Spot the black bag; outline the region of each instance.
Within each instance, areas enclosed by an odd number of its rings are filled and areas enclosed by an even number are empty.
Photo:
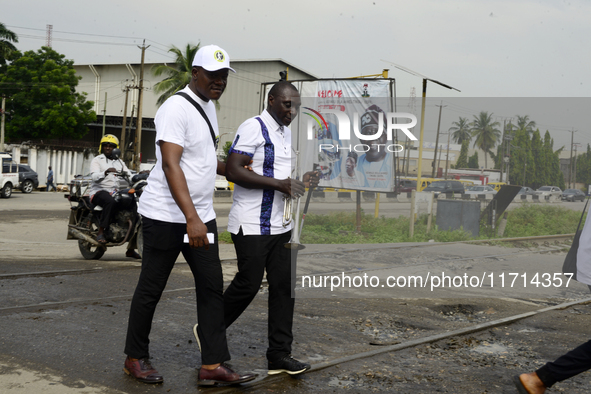
[[[581,233],[580,226],[584,216],[585,211],[587,207],[589,201],[588,198],[584,207],[571,247],[568,252],[563,265],[562,271],[566,274],[573,274],[572,279],[577,280],[577,255]]]
[[[178,95],[183,97],[191,103],[198,111],[204,119],[206,122],[209,128],[212,140],[213,140],[214,147],[217,151],[219,140],[219,135],[217,138],[216,136],[213,129],[212,125],[209,119],[204,111],[200,105],[187,94],[183,92],[178,92],[174,95]]]

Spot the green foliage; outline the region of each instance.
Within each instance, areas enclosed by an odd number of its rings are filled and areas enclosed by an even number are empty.
[[[28,51],[23,54],[17,51],[11,64],[6,67],[6,73],[0,77],[0,93],[5,94],[10,98],[6,105],[11,109],[13,116],[6,126],[6,134],[9,139],[75,139],[82,138],[88,131],[87,123],[96,120],[96,115],[92,109],[93,103],[85,100],[85,94],[76,93],[75,89],[81,77],[75,75],[72,60],[66,60],[64,55],[60,54],[48,47],[43,47],[36,52]]]
[[[356,214],[352,212],[334,212],[326,215],[308,214],[300,239],[303,244],[357,244],[380,243],[425,242],[432,240],[439,242],[454,242],[474,239],[471,234],[462,230],[446,231],[440,230],[435,226],[427,234],[427,215],[421,215],[415,224],[413,237],[409,236],[410,218],[401,216],[397,218],[375,218],[371,215],[363,214],[361,220],[361,233],[356,233]],[[522,237],[546,235],[567,234],[575,232],[580,216],[580,212],[550,205],[538,204],[526,204],[509,212],[504,238]],[[220,243],[232,243],[230,233],[224,232],[219,235]],[[481,226],[479,239],[486,239],[489,228]],[[497,238],[492,233],[490,237]]]
[[[456,162],[455,168],[467,168],[468,166],[468,158],[467,153],[468,155],[469,142],[470,141],[466,140],[462,142],[461,150],[457,161]]]
[[[478,116],[474,116],[474,120],[472,123],[472,133],[475,138],[474,147],[477,147],[485,153],[485,168],[488,168],[486,153],[494,148],[502,133],[496,128],[499,126],[499,122],[493,121],[492,115],[485,111],[481,111]]]
[[[232,141],[227,141],[224,145],[222,149],[223,149],[223,153],[221,157],[220,158],[221,161],[226,162],[229,156],[229,151],[231,147],[232,143]]]
[[[463,144],[465,140],[469,143],[472,137],[471,126],[467,118],[459,117],[458,121],[452,123],[452,127],[447,131],[452,132],[452,138],[454,142],[458,144]]]
[[[7,26],[0,22],[0,68],[8,63],[6,62],[11,60],[13,55],[17,50],[13,43],[18,43],[18,37],[15,33],[5,27]]]
[[[225,231],[218,234],[218,241],[219,243],[228,244],[232,244],[233,242],[231,238],[231,233],[227,231]]]
[[[427,222],[427,215],[420,216],[415,225],[413,238],[409,236],[409,229],[410,219],[406,217],[400,217],[395,219],[382,217],[377,219],[370,215],[362,215],[361,222],[361,233],[356,233],[356,214],[348,212],[339,212],[326,215],[307,214],[304,228],[300,237],[302,243],[336,244],[341,243],[387,243],[410,242],[427,242],[432,239],[438,242],[449,242],[471,239],[470,235],[460,230],[452,231],[441,231],[435,228],[428,233],[426,232]]]
[[[476,152],[469,158],[467,166],[469,168],[473,168],[478,169],[479,167],[478,152]]]
[[[547,204],[527,204],[522,207],[509,211],[506,229],[504,235],[506,238],[564,234],[575,233],[581,214],[581,212]]]
[[[187,44],[183,52],[181,49],[173,45],[168,51],[175,55],[175,62],[173,65],[163,64],[153,66],[152,71],[155,76],[166,75],[165,79],[155,84],[153,89],[156,93],[161,94],[157,100],[157,106],[162,105],[167,99],[178,91],[182,89],[190,82],[192,75],[192,63],[196,53],[198,51],[200,44],[195,45]]]
[[[520,116],[521,115],[516,115],[517,119],[517,126],[516,126],[518,130],[522,130],[529,134],[533,133],[535,128],[536,128],[536,122],[534,121],[530,121],[530,119],[528,115]]]
[[[578,154],[576,158],[576,181],[579,182],[585,183],[585,187],[584,191],[586,192],[590,183],[591,185],[591,145],[587,144],[587,151],[581,154]]]

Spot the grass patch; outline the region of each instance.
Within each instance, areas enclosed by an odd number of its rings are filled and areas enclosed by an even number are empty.
[[[504,236],[508,238],[515,237],[523,237],[564,234],[574,233],[576,229],[581,216],[581,212],[555,206],[547,205],[537,205],[527,204],[525,206],[509,211],[506,230]],[[583,219],[582,228],[585,219]]]
[[[489,229],[480,226],[480,237],[472,237],[471,234],[462,230],[446,231],[439,230],[435,225],[434,216],[431,231],[427,234],[427,215],[421,215],[415,224],[413,238],[409,234],[410,219],[406,217],[392,218],[374,218],[373,215],[362,214],[361,223],[361,233],[356,233],[356,216],[354,212],[336,212],[324,215],[307,214],[305,224],[299,241],[304,244],[360,244],[381,243],[426,242],[433,240],[437,242],[452,242],[479,239],[498,238],[495,234],[488,238]],[[581,212],[554,206],[528,204],[510,211],[509,210],[506,228],[503,238],[525,237],[574,233],[580,218]],[[230,234],[226,231],[219,234],[220,243],[232,243]]]
[[[227,231],[225,231],[223,232],[218,234],[218,242],[221,244],[233,244],[233,242],[231,238],[231,233]]]

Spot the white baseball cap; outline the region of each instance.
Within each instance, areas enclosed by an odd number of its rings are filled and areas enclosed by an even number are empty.
[[[192,66],[198,66],[203,68],[208,71],[216,71],[222,69],[228,69],[235,73],[235,70],[230,67],[230,60],[227,52],[218,46],[214,45],[210,45],[206,46],[200,47],[195,56],[193,61]]]

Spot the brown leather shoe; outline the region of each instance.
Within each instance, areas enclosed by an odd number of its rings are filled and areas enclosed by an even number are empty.
[[[137,380],[141,382],[148,383],[163,383],[163,376],[159,374],[157,370],[153,368],[150,362],[147,358],[139,359],[134,361],[128,356],[125,361],[123,370],[127,374],[133,377]]]
[[[225,364],[223,364],[212,370],[208,370],[202,367],[199,372],[199,376],[198,385],[203,386],[218,386],[238,384],[247,382],[255,379],[257,375],[255,374],[248,374],[240,375],[234,371]]]

